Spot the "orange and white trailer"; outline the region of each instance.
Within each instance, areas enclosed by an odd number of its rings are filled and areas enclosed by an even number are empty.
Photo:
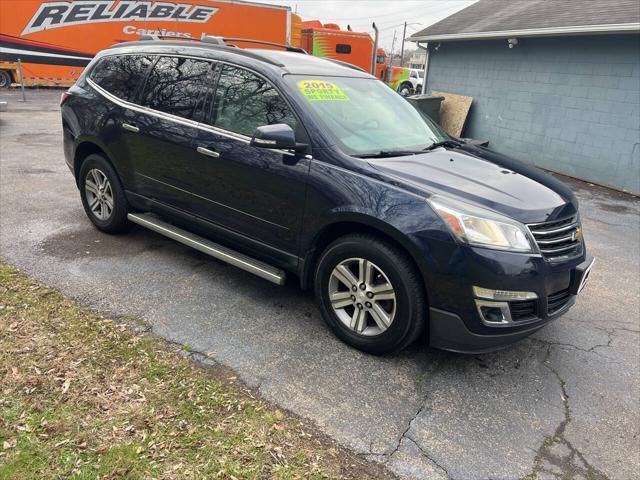
[[[288,7],[232,0],[0,0],[0,70],[5,79],[10,76],[12,81],[17,81],[16,62],[21,59],[25,84],[70,85],[75,81],[93,56],[101,50],[116,43],[137,40],[142,34],[181,38],[200,38],[202,34],[258,40],[288,45],[300,38],[300,19]]]

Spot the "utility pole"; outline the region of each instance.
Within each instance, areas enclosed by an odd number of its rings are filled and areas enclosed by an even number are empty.
[[[403,67],[405,39],[406,35],[407,23],[405,20],[404,25],[404,29],[403,31],[400,58],[400,66]]]
[[[404,54],[404,49],[405,41],[407,26],[417,25],[421,25],[423,24],[417,22],[407,23],[407,21],[404,22],[404,27],[402,40],[402,44],[400,58],[400,64],[401,68],[403,66]]]
[[[392,44],[390,59],[389,65],[392,66],[393,62],[393,58],[395,46],[396,36],[396,30],[394,30],[394,34]]]

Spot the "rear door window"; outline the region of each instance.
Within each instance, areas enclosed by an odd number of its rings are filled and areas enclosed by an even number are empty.
[[[202,105],[208,90],[212,85],[212,63],[204,60],[178,57],[160,57],[152,69],[147,79],[143,94],[141,104],[152,109],[188,119],[197,120],[200,114]]]
[[[93,81],[105,90],[124,101],[135,102],[140,87],[144,82],[148,70],[153,61],[153,56],[135,55],[118,55],[104,57],[92,71],[90,77]]]
[[[218,81],[210,122],[214,126],[233,132],[248,136],[252,136],[257,127],[270,124],[285,123],[297,131],[297,122],[295,117],[287,104],[272,85],[261,77],[245,69],[224,65]]]

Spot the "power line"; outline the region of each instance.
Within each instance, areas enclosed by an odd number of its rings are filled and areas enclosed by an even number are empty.
[[[346,21],[350,22],[359,21],[373,21],[376,19],[370,15],[369,16],[354,18],[350,17],[336,18],[324,18],[324,20],[332,22]],[[391,17],[395,17],[396,15],[401,16],[405,16],[408,14],[404,11],[399,11],[396,9],[393,11],[388,13],[386,12],[382,13],[378,13],[377,16],[382,16],[386,18]]]
[[[457,4],[468,4],[472,2],[469,0],[429,0],[430,2],[448,4],[443,8],[439,8],[429,13],[437,13],[451,8]],[[352,22],[363,20],[375,21],[375,18],[370,15],[369,16],[352,18],[354,17],[323,17],[324,20],[332,22],[347,21],[351,23]],[[388,12],[380,12],[375,16],[383,17],[387,19],[397,17],[407,16],[407,10],[399,10],[396,8]],[[303,0],[299,0],[302,5],[306,2]],[[417,4],[422,2],[413,2]]]
[[[405,22],[388,26],[388,23],[399,21],[396,17],[401,18],[410,16],[416,19],[416,14],[410,15],[407,11],[403,10],[390,14],[378,13],[375,15],[370,15],[366,17],[337,19],[323,18],[322,22],[327,21],[335,22],[342,21],[348,21],[352,27],[357,26],[360,24],[364,26],[366,21],[372,22],[379,18],[383,17],[382,22],[376,22],[380,31],[387,30],[401,26]],[[449,10],[453,7],[450,2],[444,2],[449,4],[442,8],[432,9],[426,9],[423,15],[419,15],[420,19],[424,18],[426,23],[429,23],[430,18],[443,12]],[[436,23],[433,20],[431,24]],[[367,26],[370,26],[370,22]],[[361,30],[361,28],[356,29]]]

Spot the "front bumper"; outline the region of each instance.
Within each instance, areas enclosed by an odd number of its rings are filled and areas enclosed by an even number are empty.
[[[531,282],[509,282],[510,276],[506,274],[499,287],[508,291],[510,286],[518,286],[514,290],[534,291],[539,294],[535,307],[536,316],[524,321],[492,326],[480,321],[480,313],[462,309],[462,315],[459,311],[430,307],[430,346],[451,351],[466,353],[483,353],[503,348],[535,332],[550,322],[566,313],[575,302],[578,295],[585,286],[594,262],[593,257],[583,257],[561,268],[556,265],[554,273],[549,270],[547,278],[539,278]]]
[[[430,308],[429,333],[429,345],[435,348],[462,353],[486,353],[504,348],[530,335],[543,327],[546,323],[533,326],[528,329],[515,332],[502,332],[493,335],[483,334],[482,335],[471,332],[459,316],[453,313],[433,308]]]

